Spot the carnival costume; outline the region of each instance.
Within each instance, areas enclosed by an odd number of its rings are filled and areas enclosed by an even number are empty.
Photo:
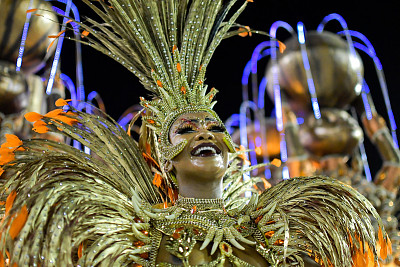
[[[190,266],[190,257],[196,243],[201,243],[201,249],[208,247],[216,258],[202,266],[225,266],[228,262],[235,266],[251,266],[233,252],[250,246],[258,252],[270,266],[301,265],[305,255],[326,266],[350,266],[357,264],[377,263],[378,258],[374,233],[368,216],[373,215],[379,222],[380,257],[385,257],[390,250],[390,243],[378,215],[369,202],[355,190],[335,180],[324,177],[292,178],[248,199],[241,196],[243,191],[251,190],[252,180],[242,182],[242,174],[250,169],[242,169],[229,134],[225,131],[224,142],[233,156],[233,160],[225,175],[223,199],[207,199],[185,198],[178,195],[179,187],[174,176],[164,168],[166,162],[180,153],[185,146],[185,141],[172,147],[168,136],[170,127],[179,116],[190,113],[207,112],[222,126],[221,121],[213,110],[215,89],[208,91],[204,84],[206,68],[214,51],[222,39],[250,30],[234,23],[250,0],[246,1],[234,12],[238,1],[206,0],[178,0],[92,1],[101,6],[102,11],[88,0],[84,0],[105,22],[100,24],[88,18],[90,26],[82,25],[88,44],[116,60],[137,76],[145,87],[152,93],[152,100],[140,99],[144,108],[142,133],[138,144],[110,118],[92,115],[75,110],[62,100],[57,101],[57,106],[65,106],[43,116],[29,112],[26,117],[38,132],[54,131],[76,140],[91,150],[90,155],[62,143],[37,139],[22,141],[10,134],[1,148],[0,169],[3,174],[1,192],[5,202],[5,214],[0,226],[1,265],[7,257],[11,267],[15,263],[21,266],[173,266],[169,263],[157,262],[162,236],[168,236],[165,249],[180,261],[179,265]],[[234,15],[227,19],[230,10]],[[238,30],[228,31],[236,26]]]

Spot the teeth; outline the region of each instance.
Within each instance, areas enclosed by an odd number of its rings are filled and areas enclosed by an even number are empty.
[[[201,147],[196,150],[194,154],[196,156],[197,156],[203,151],[208,150],[212,151],[213,154],[216,154],[217,152],[215,148],[208,146],[204,146],[206,147]]]

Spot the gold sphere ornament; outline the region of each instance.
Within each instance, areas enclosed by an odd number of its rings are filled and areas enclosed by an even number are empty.
[[[24,76],[22,72],[16,72],[15,68],[15,64],[8,62],[0,60],[0,112],[6,115],[19,112],[23,110],[28,104],[28,92],[27,83]]]
[[[332,155],[339,155],[344,156],[351,155],[358,145],[363,139],[363,132],[357,121],[347,112],[341,109],[327,108],[321,110],[321,118],[317,120],[311,112],[305,119],[304,122],[300,127],[299,136],[300,141],[305,149],[313,155],[317,157],[322,157]]]
[[[53,39],[47,37],[57,35],[59,28],[58,19],[56,15],[52,10],[52,6],[47,2],[43,0],[33,0],[32,6],[29,6],[31,0],[0,0],[0,60],[16,63],[19,53],[24,26],[26,19],[28,10],[35,10],[31,15],[22,61],[21,69],[26,73],[34,73],[44,66],[46,61],[51,57],[57,45],[53,45],[47,53],[47,49]]]
[[[344,108],[350,104],[361,92],[360,76],[362,77],[364,69],[360,56],[356,53],[351,53],[347,42],[338,35],[328,32],[316,32],[311,31],[305,34],[305,45],[312,77],[318,101],[321,108],[331,107],[334,108]],[[277,65],[273,66],[272,60],[267,67],[266,74],[268,81],[267,87],[269,95],[273,98],[273,75],[275,71],[277,72],[280,86],[291,108],[296,114],[301,115],[312,111],[311,98],[309,91],[307,76],[303,61],[303,57],[301,47],[296,36],[294,36],[286,42],[286,50],[281,54],[277,54]]]

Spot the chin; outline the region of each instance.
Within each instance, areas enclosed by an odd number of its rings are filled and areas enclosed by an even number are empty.
[[[176,171],[184,175],[181,176],[190,177],[190,179],[209,181],[212,180],[217,180],[222,179],[227,169],[227,160],[219,154],[218,156],[206,157],[199,157],[191,156],[189,161],[187,161],[185,165],[177,166]]]

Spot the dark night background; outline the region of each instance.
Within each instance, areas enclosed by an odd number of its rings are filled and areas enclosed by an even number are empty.
[[[400,82],[399,66],[400,58],[400,53],[398,49],[400,47],[399,26],[400,9],[395,1],[373,1],[371,5],[363,1],[314,1],[280,0],[276,1],[254,0],[239,18],[238,22],[256,29],[268,32],[273,22],[280,20],[287,22],[295,29],[298,21],[303,22],[307,31],[315,30],[326,15],[333,13],[337,13],[345,19],[349,29],[361,32],[370,40],[382,64],[385,74],[393,111],[398,124],[400,111],[398,86]],[[239,107],[242,101],[241,92],[241,78],[243,70],[255,47],[263,41],[268,39],[264,36],[253,35],[252,37],[234,37],[223,41],[215,53],[212,61],[208,68],[206,84],[212,87],[216,87],[220,92],[217,97],[218,103],[215,108],[222,120],[226,120],[231,114],[239,112]],[[105,103],[107,112],[116,119],[130,106],[139,102],[139,96],[145,96],[147,93],[138,82],[135,76],[105,56],[87,47],[83,47],[83,58],[84,82],[86,93],[94,90],[100,93]],[[362,52],[360,52],[364,61],[365,73],[365,78],[369,86],[379,113],[387,118],[382,96],[372,60]],[[63,72],[73,78],[75,74],[73,58],[74,52],[74,45],[70,42],[66,41],[63,48],[62,67]],[[336,32],[341,30],[339,22],[333,20],[327,24],[325,30]],[[74,1],[81,13],[81,18],[91,14],[83,4],[78,1]],[[278,33],[277,38],[284,42],[288,35],[282,28]],[[258,72],[263,72],[266,62],[261,61]],[[267,105],[272,109],[272,103],[267,101]],[[372,161],[376,164],[374,159],[378,155],[372,155]],[[372,148],[371,153],[377,154]]]

